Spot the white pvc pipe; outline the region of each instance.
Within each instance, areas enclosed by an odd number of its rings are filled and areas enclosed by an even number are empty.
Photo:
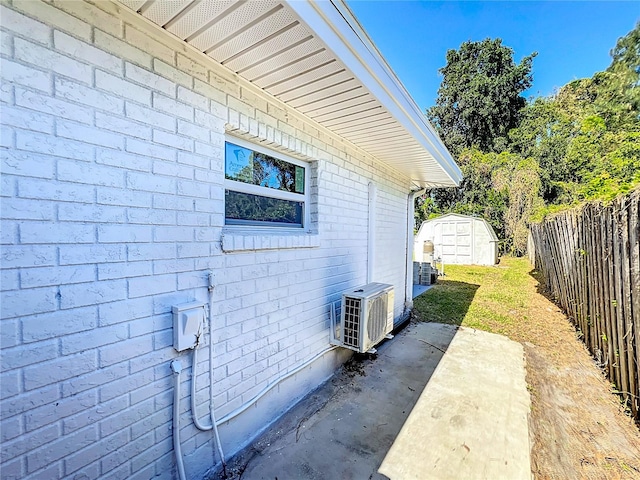
[[[214,361],[213,363],[214,355],[213,326],[213,294],[215,286],[215,277],[213,272],[209,272],[208,277],[209,307],[209,369],[210,391],[210,411],[211,425],[214,431],[215,441],[223,468],[224,474],[226,478],[226,463],[220,439],[216,421],[214,406]]]
[[[376,185],[371,181],[368,185],[368,232],[367,255],[367,283],[373,282],[375,254],[375,224],[376,202]]]
[[[215,423],[219,425],[231,420],[242,413],[254,404],[274,387],[286,379],[297,373],[309,365],[321,356],[339,347],[336,346],[331,346],[318,353],[313,357],[289,372],[279,377],[265,386],[259,393],[248,402],[237,409],[229,413]]]
[[[176,360],[171,362],[171,368],[174,374],[174,389],[173,412],[173,437],[174,451],[176,458],[179,480],[186,480],[186,476],[184,466],[184,460],[182,455],[180,439],[180,414],[179,410],[180,394],[180,375],[182,368],[180,361]]]
[[[197,357],[198,345],[196,344],[192,354],[192,369],[191,392],[191,409],[192,417],[194,424],[199,430],[204,431],[208,431],[212,429],[214,425],[205,425],[201,424],[197,414],[196,405],[196,393],[197,363],[198,362]]]

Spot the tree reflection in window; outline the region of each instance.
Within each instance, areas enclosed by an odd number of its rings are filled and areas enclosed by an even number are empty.
[[[225,178],[227,179],[284,191],[303,194],[305,189],[304,180],[305,173],[303,167],[281,160],[260,152],[255,151],[227,142],[225,146],[226,150],[225,155]]]
[[[274,225],[278,224],[293,227],[302,227],[303,223],[303,202],[299,202],[267,197],[234,191],[225,190],[225,215],[227,224],[262,224],[266,223]]]

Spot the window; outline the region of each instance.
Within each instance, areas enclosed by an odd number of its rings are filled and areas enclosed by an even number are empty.
[[[243,225],[298,228],[305,228],[308,224],[308,182],[309,168],[305,163],[237,139],[225,141],[225,225]]]

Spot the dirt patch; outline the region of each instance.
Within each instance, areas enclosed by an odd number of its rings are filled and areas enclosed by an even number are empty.
[[[530,420],[532,447],[532,469],[536,479],[640,479],[640,433],[630,417],[626,415],[620,402],[584,345],[577,338],[577,333],[569,321],[556,306],[539,293],[533,292],[529,309],[528,341],[523,342],[527,361],[527,381],[530,390],[532,405]]]

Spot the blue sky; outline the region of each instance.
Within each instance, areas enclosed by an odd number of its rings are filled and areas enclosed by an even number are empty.
[[[350,8],[422,110],[434,104],[441,78],[437,70],[445,65],[446,50],[458,48],[466,40],[478,41],[487,38],[502,38],[503,44],[512,48],[516,62],[534,51],[539,52],[533,63],[534,86],[524,93],[527,97],[551,94],[553,90],[576,78],[591,77],[594,73],[606,69],[610,62],[609,51],[614,47],[617,39],[631,30],[640,17],[640,1],[417,1],[346,0]]]

